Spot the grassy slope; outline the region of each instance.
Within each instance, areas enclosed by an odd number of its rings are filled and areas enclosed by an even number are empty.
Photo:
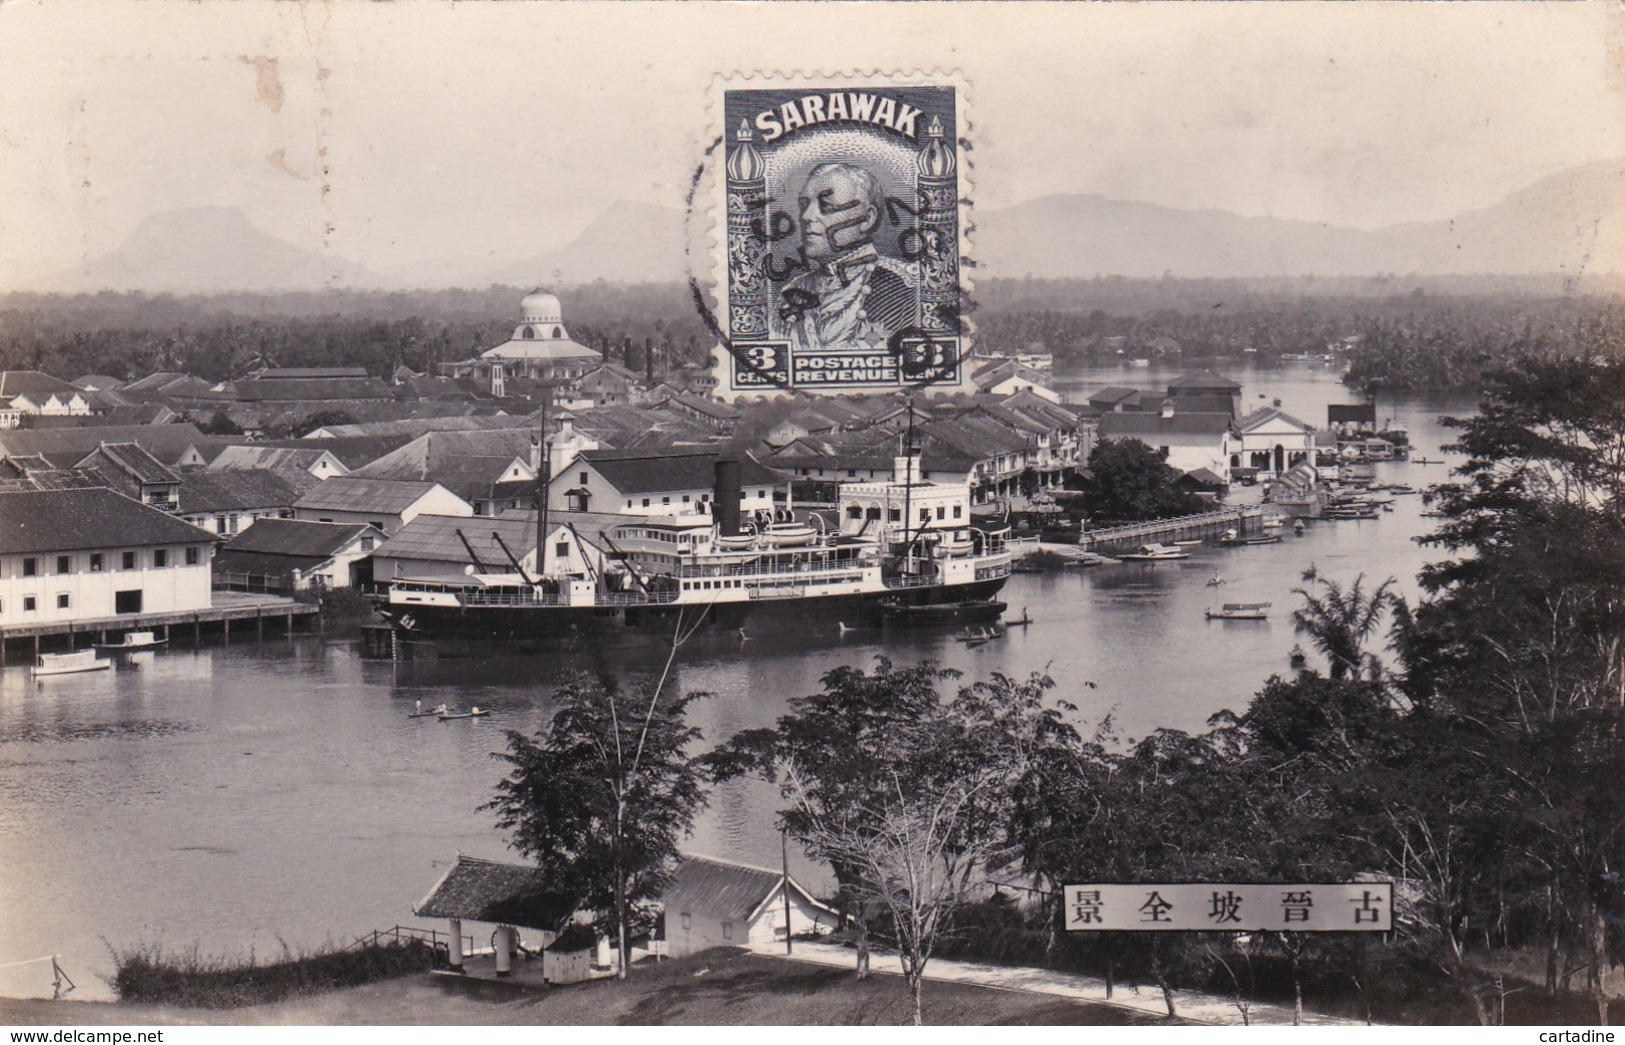
[[[472,997],[456,986],[442,987],[438,977],[410,977],[272,1005],[225,1011],[208,1011],[98,1003],[0,1000],[0,1024],[38,1026],[243,1024],[254,1025],[889,1025],[909,1023],[911,1013],[903,981],[896,975],[878,975],[856,982],[848,971],[729,952],[714,953],[637,969],[629,982],[602,981],[493,1001]],[[1125,1010],[1012,991],[928,982],[924,991],[927,1022],[950,1025],[1003,1024],[1123,1025],[1164,1023]]]

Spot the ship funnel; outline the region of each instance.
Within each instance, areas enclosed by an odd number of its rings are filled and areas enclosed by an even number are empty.
[[[736,457],[720,456],[714,461],[713,517],[717,524],[719,536],[725,537],[738,535],[740,531],[741,499],[740,480],[740,462]]]

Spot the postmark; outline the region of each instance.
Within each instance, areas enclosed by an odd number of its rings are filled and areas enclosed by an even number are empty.
[[[716,353],[717,391],[730,398],[800,392],[841,394],[916,388],[947,393],[968,390],[971,332],[966,318],[969,187],[964,86],[949,74],[718,81],[710,109],[720,144],[710,156],[713,316],[722,348]]]

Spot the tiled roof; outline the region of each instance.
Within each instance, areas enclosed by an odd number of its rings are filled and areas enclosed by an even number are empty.
[[[1185,373],[1171,380],[1167,387],[1171,389],[1198,388],[1232,388],[1238,390],[1242,387],[1240,383],[1208,369],[1203,369]]]
[[[347,524],[268,518],[258,520],[235,536],[225,545],[223,550],[242,553],[250,552],[265,555],[304,556],[329,558],[369,531],[378,532],[366,524]]]
[[[404,434],[375,435],[277,440],[268,440],[264,445],[296,449],[318,449],[328,451],[347,468],[353,470],[361,467],[411,442],[412,437]]]
[[[1098,435],[1103,439],[1178,434],[1218,435],[1228,430],[1232,422],[1230,415],[1223,413],[1174,413],[1171,417],[1163,418],[1160,412],[1109,413],[1102,416]]]
[[[135,442],[165,465],[176,464],[185,452],[205,438],[193,424],[178,424],[105,426],[43,430],[16,429],[0,431],[0,456],[40,454],[59,467],[71,467],[104,442]]]
[[[1277,418],[1304,431],[1310,430],[1313,426],[1307,424],[1276,407],[1263,407],[1244,416],[1237,421],[1238,428],[1243,432],[1251,431]]]
[[[223,469],[219,470],[193,470],[182,476],[178,499],[180,513],[187,514],[281,507],[291,507],[317,480],[312,475],[308,484],[298,483],[281,472],[267,469]]]
[[[78,467],[100,470],[98,459],[105,459],[110,465],[138,483],[145,484],[171,484],[180,482],[180,477],[137,444],[127,443],[104,443],[78,463]]]
[[[0,554],[65,552],[74,550],[213,542],[213,536],[164,512],[104,487],[10,492],[0,493]]]
[[[364,367],[272,367],[263,369],[253,376],[255,380],[278,379],[354,378],[365,378],[369,375]]]
[[[429,918],[452,918],[510,925],[546,931],[558,931],[574,915],[577,905],[575,898],[546,889],[539,869],[525,865],[507,864],[459,855],[452,866],[424,899],[413,908],[415,916]]]
[[[1120,386],[1109,386],[1089,394],[1088,402],[1092,404],[1114,406],[1129,400],[1137,398],[1145,394],[1136,389]]]
[[[365,436],[405,436],[415,439],[429,433],[485,431],[536,427],[522,416],[498,415],[481,416],[465,415],[427,417],[417,416],[397,419],[325,426],[325,430],[331,437]]]
[[[295,503],[296,509],[323,510],[384,513],[398,516],[440,485],[432,482],[359,478],[348,475],[328,479],[316,485]]]
[[[81,389],[71,383],[37,370],[0,370],[0,398],[27,394],[30,398],[45,397],[54,394],[65,397],[84,393]]]
[[[557,362],[585,362],[603,359],[602,354],[567,338],[550,339],[549,338],[510,340],[482,352],[480,358],[489,359],[535,360]]]
[[[650,449],[632,450],[600,450],[582,451],[579,461],[592,466],[621,494],[639,494],[656,492],[710,489],[715,484],[714,465],[719,453],[713,449],[659,451]],[[740,456],[739,482],[745,486],[782,485],[787,481],[785,477],[764,467],[747,454]]]
[[[270,401],[285,402],[390,399],[393,395],[388,385],[378,379],[367,377],[337,377],[333,378],[277,379],[256,379],[235,382],[232,386],[233,397],[241,403]]]
[[[100,374],[90,374],[81,377],[71,382],[75,387],[86,390],[93,389],[103,391],[119,388],[124,382],[110,375]]]
[[[264,470],[275,470],[291,478],[298,474],[309,475],[308,469],[327,451],[318,449],[290,448],[258,444],[230,445],[221,449],[208,465],[209,471]],[[311,482],[304,489],[320,480],[310,475]]]

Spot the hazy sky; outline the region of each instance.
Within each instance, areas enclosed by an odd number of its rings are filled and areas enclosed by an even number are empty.
[[[149,213],[199,205],[236,205],[266,232],[382,270],[447,254],[520,257],[561,244],[618,198],[679,205],[691,169],[711,134],[705,98],[715,72],[782,69],[959,68],[969,80],[976,205],[997,208],[1051,193],[1085,193],[1373,228],[1485,206],[1541,176],[1578,163],[1625,156],[1625,17],[1614,3],[1214,4],[562,4],[386,3],[4,0],[0,11],[0,289],[112,249]]]

